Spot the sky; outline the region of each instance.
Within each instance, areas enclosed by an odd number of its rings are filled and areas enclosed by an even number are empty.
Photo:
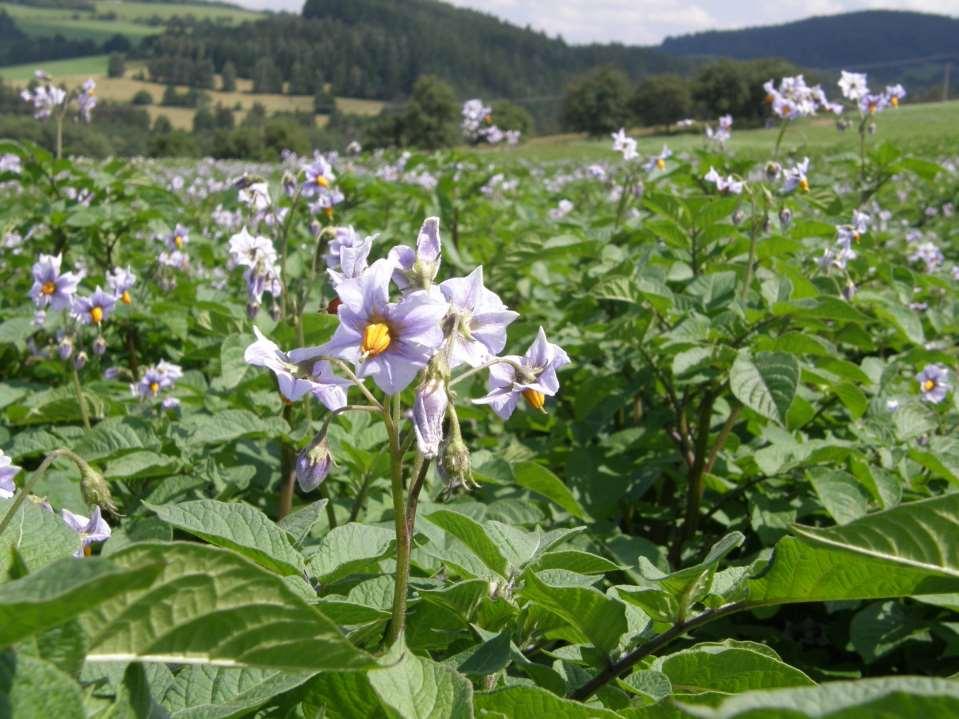
[[[484,11],[523,26],[528,25],[553,35],[562,35],[569,43],[611,42],[654,46],[667,36],[713,29],[724,29],[786,22],[812,16],[876,8],[914,10],[959,16],[959,0],[777,0],[762,2],[758,0],[446,0],[455,5]],[[244,7],[295,10],[301,9],[303,0],[233,0]]]

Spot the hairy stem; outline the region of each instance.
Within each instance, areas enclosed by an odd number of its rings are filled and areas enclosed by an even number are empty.
[[[384,418],[387,422],[391,460],[391,488],[393,504],[395,532],[397,544],[394,594],[392,608],[392,617],[386,641],[391,645],[404,635],[408,585],[410,568],[411,546],[410,534],[406,519],[406,509],[404,497],[403,470],[403,449],[401,445],[399,432],[400,416],[399,395],[387,399],[387,406],[392,408],[384,411]]]
[[[83,467],[90,468],[83,459],[67,448],[60,448],[50,453],[24,483],[22,487],[14,498],[13,502],[3,517],[0,521],[0,535],[2,535],[16,513],[36,484],[44,475],[51,464],[58,459],[67,458],[74,462],[82,472]]]
[[[90,431],[91,425],[85,399],[83,395],[82,388],[77,368],[71,363],[71,367],[72,379],[76,397],[78,402],[81,418],[85,429]]]

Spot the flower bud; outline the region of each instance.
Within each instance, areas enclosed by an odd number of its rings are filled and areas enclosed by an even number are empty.
[[[468,448],[460,436],[447,438],[441,445],[439,452],[439,461],[437,469],[446,486],[445,494],[450,494],[455,490],[461,488],[471,489],[476,485],[472,477],[470,455]]]
[[[448,405],[448,397],[445,382],[441,379],[435,378],[428,380],[418,388],[414,401],[413,408],[413,422],[419,450],[426,458],[432,458],[437,456],[443,436],[443,425]]]
[[[59,341],[57,347],[58,353],[61,359],[65,360],[69,359],[73,352],[74,347],[72,338],[68,336],[64,336]]]
[[[738,225],[741,224],[745,217],[745,213],[743,209],[739,208],[732,214],[731,220],[734,225]]]
[[[765,175],[768,180],[775,180],[782,174],[782,166],[777,161],[769,161],[765,167]]]
[[[792,219],[792,214],[791,210],[787,207],[783,207],[779,213],[779,219],[781,226],[784,230],[790,226]]]
[[[101,335],[96,337],[92,344],[93,351],[96,355],[101,356],[106,352],[107,348],[107,343],[104,337]]]
[[[34,313],[33,324],[35,326],[43,326],[46,321],[46,314],[45,310],[38,310]]]
[[[113,514],[117,514],[117,508],[113,500],[109,485],[103,477],[86,462],[77,462],[78,466],[81,472],[81,490],[84,501],[89,505],[101,507]]]
[[[259,312],[260,304],[252,302],[247,304],[247,315],[249,319],[254,320]]]
[[[75,368],[79,370],[83,368],[86,364],[88,359],[88,355],[83,351],[81,351],[75,355],[73,359],[73,364]]]
[[[296,478],[301,490],[306,493],[315,490],[326,478],[332,466],[333,460],[325,436],[318,435],[311,444],[298,455],[295,465]]]

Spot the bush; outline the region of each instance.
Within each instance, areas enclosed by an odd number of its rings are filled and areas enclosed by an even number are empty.
[[[131,101],[133,105],[144,106],[153,104],[153,96],[148,90],[139,90],[134,95]]]
[[[108,61],[107,73],[109,78],[119,78],[124,76],[125,72],[125,55],[115,52],[110,54]]]
[[[604,66],[577,77],[568,86],[564,100],[563,115],[565,125],[568,129],[596,136],[607,134],[629,124],[631,116],[629,101],[631,90],[629,79],[621,70],[608,66]]]
[[[645,79],[639,84],[631,102],[631,109],[636,119],[645,126],[669,125],[690,115],[692,108],[692,99],[689,84],[684,78],[674,75],[655,75]]]

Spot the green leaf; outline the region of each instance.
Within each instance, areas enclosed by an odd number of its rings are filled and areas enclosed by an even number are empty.
[[[576,550],[561,550],[542,554],[536,561],[535,566],[537,570],[550,569],[560,569],[581,574],[604,574],[610,572],[621,571],[622,567],[603,557],[587,552]]]
[[[58,561],[15,581],[0,585],[0,646],[9,645],[31,635],[60,624],[103,601],[132,589],[141,589],[150,585],[160,572],[162,565],[150,565],[132,569],[117,567],[108,560],[97,557],[87,558],[81,561],[71,557]]]
[[[589,706],[562,698],[545,689],[529,686],[515,686],[476,694],[475,699],[475,707],[482,712],[489,712],[488,716],[510,719],[620,719],[620,715],[612,711],[593,706]]]
[[[150,451],[133,451],[110,461],[105,468],[103,474],[107,479],[134,479],[169,476],[176,473],[180,463],[176,458]]]
[[[38,658],[8,651],[0,654],[0,715],[12,718],[30,718],[85,719],[86,715],[83,706],[83,696],[79,685],[68,676],[51,664]]]
[[[231,390],[241,383],[245,375],[250,368],[244,359],[245,348],[251,344],[251,338],[247,335],[233,334],[224,339],[220,349],[220,376],[215,384],[224,390]]]
[[[11,548],[15,548],[29,570],[34,571],[58,559],[69,557],[81,547],[79,536],[62,521],[59,516],[47,511],[28,499],[21,505],[0,537],[0,576],[5,576],[12,562]],[[0,499],[0,518],[5,515],[13,503],[14,499]]]
[[[110,556],[111,562],[124,567],[137,567],[160,562],[165,568],[149,589],[131,591],[101,604],[80,617],[92,644],[87,661],[146,661],[287,669],[291,671],[360,670],[373,666],[371,659],[344,639],[337,626],[316,609],[308,605],[277,576],[229,550],[197,543],[138,543]]]
[[[523,574],[524,585],[520,593],[522,597],[553,613],[575,628],[593,645],[607,654],[611,654],[617,647],[620,639],[627,632],[626,606],[620,601],[607,596],[592,587],[579,587],[557,586],[548,584],[530,570]]]
[[[959,591],[959,544],[951,540],[959,531],[959,493],[900,505],[892,509],[869,515],[840,527],[824,529],[796,525],[792,529],[799,537],[786,537],[776,545],[770,566],[762,576],[749,582],[749,604],[768,605],[801,602],[876,599],[923,594],[946,594]]]
[[[925,677],[907,677],[903,676],[827,683],[814,687],[809,687],[749,692],[724,699],[715,707],[677,703],[690,715],[704,719],[733,719],[738,716],[759,719],[865,719],[872,717],[922,717],[926,719],[951,719],[959,714],[959,682]]]
[[[584,509],[565,484],[555,474],[545,467],[534,462],[522,462],[514,467],[514,476],[516,483],[525,488],[542,495],[579,519],[588,520],[589,516]]]
[[[730,386],[734,396],[747,406],[763,416],[783,424],[797,389],[800,373],[800,367],[797,358],[792,354],[777,352],[762,352],[752,356],[746,351],[741,351],[730,370]]]
[[[278,521],[277,525],[289,534],[297,546],[301,545],[313,528],[325,515],[326,499],[322,499],[311,503],[287,515]]]
[[[395,546],[395,536],[392,530],[355,523],[349,523],[335,528],[323,537],[316,549],[307,559],[307,573],[321,582],[328,584],[346,576],[361,572],[393,553]]]
[[[511,656],[511,632],[507,629],[495,635],[468,651],[469,656],[459,664],[458,670],[465,674],[487,675],[494,674],[504,669],[509,665]]]
[[[849,473],[839,470],[823,470],[817,469],[808,473],[810,481],[825,509],[838,524],[845,524],[865,516],[868,510],[869,496],[865,488]]]
[[[178,671],[174,680],[163,696],[163,704],[170,712],[170,719],[230,719],[247,715],[262,706],[277,695],[303,685],[314,674],[310,672],[293,672],[252,668],[232,668],[197,665],[188,665]]]
[[[367,676],[389,717],[397,719],[473,719],[473,688],[468,679],[457,672],[453,668],[413,654],[401,644],[397,644],[381,661],[382,667],[369,672]]]
[[[107,460],[135,450],[149,448],[144,439],[147,431],[142,422],[132,418],[109,418],[97,424],[91,431],[84,434],[73,450],[89,462]]]
[[[850,640],[854,648],[863,658],[867,664],[871,664],[905,642],[915,638],[929,642],[933,641],[927,629],[922,628],[912,612],[908,611],[901,601],[886,601],[873,603],[856,613],[849,625]]]
[[[651,667],[665,674],[669,679],[675,692],[692,692],[719,691],[729,693],[738,693],[758,689],[813,686],[814,682],[803,672],[775,658],[747,649],[717,645],[704,645],[681,651],[658,659]]]
[[[210,499],[204,499],[176,504],[154,505],[143,503],[147,508],[156,513],[159,518],[179,529],[219,546],[230,548],[271,570],[284,575],[301,575],[305,568],[302,556],[292,545],[287,534],[255,507],[245,503],[226,503]]]
[[[509,563],[501,550],[480,523],[462,514],[448,510],[438,510],[426,516],[427,520],[443,529],[461,541],[482,561],[485,566],[503,578],[509,578]]]
[[[244,438],[263,437],[271,437],[283,434],[289,431],[288,425],[279,416],[263,420],[249,410],[229,409],[217,412],[216,415],[196,414],[185,417],[174,425],[174,432],[178,443],[185,446],[222,445]]]

